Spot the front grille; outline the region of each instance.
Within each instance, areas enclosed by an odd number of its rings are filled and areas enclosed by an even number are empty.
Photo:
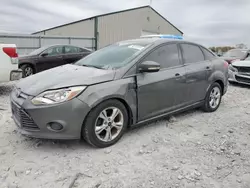
[[[18,123],[19,123],[21,127],[28,129],[39,130],[39,128],[35,123],[29,116],[28,114],[15,104],[12,101],[11,105],[12,109],[12,113],[17,122]]]
[[[20,109],[16,106],[18,105],[15,105],[12,101],[11,106],[12,113],[14,117],[18,122],[19,124],[21,121]]]
[[[240,73],[250,73],[250,67],[242,67],[234,66],[238,71]]]
[[[236,75],[235,76],[236,80],[240,82],[250,83],[250,79],[248,78],[243,77]]]

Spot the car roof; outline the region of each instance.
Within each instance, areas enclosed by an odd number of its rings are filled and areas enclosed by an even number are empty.
[[[184,40],[175,39],[161,38],[138,38],[140,39],[135,39],[122,41],[118,42],[118,44],[121,43],[131,43],[131,44],[135,43],[139,43],[147,45],[148,44],[153,44],[153,43],[157,45],[160,44],[171,42],[182,43],[190,43],[195,44],[201,46],[202,46],[202,45],[192,42]]]
[[[67,44],[55,44],[51,45],[45,45],[41,47],[43,48],[47,48],[59,46],[69,46],[76,47],[84,49],[91,51],[92,50],[88,48],[75,45]]]

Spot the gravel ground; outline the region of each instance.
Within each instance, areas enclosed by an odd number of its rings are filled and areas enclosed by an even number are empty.
[[[22,136],[18,133],[15,125],[11,118],[11,113],[9,105],[9,94],[13,85],[0,85],[0,187],[43,188],[69,188],[73,187],[84,188],[134,188],[141,187],[172,188],[178,187],[189,188],[250,188],[250,117],[250,88],[239,86],[230,86],[228,92],[223,99],[221,106],[216,113],[205,113],[199,110],[190,111],[171,118],[159,121],[127,132],[123,138],[114,146],[104,149],[96,149],[89,146],[82,141],[56,141],[32,139]]]

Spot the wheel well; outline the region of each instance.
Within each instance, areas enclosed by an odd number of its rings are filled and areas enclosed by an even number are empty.
[[[133,114],[131,109],[125,100],[124,100],[120,98],[112,98],[119,101],[125,106],[125,107],[127,111],[128,115],[128,124],[129,122],[128,126],[132,125],[133,123]]]
[[[120,98],[109,98],[107,99],[102,101],[97,104],[91,108],[87,115],[86,114],[86,118],[88,115],[91,111],[91,110],[100,104],[108,100],[116,100],[120,102],[124,105],[126,109],[128,114],[129,124],[130,126],[133,122],[133,114],[131,109],[125,100],[124,100]]]
[[[85,117],[83,121],[82,127],[81,130],[81,134],[83,129],[83,128],[87,118],[92,109],[99,105],[100,104],[108,100],[117,100],[122,103],[125,107],[127,111],[128,115],[128,126],[132,125],[133,123],[133,116],[132,111],[128,104],[127,105],[126,101],[120,98],[110,98],[105,100],[104,100],[97,104],[89,110],[89,111]]]
[[[30,63],[23,63],[19,65],[19,69],[20,68],[25,65],[27,65],[31,66],[35,74],[36,72],[36,70],[34,65]]]
[[[218,83],[221,87],[222,91],[222,95],[224,92],[224,83],[220,80],[218,80],[214,82]]]

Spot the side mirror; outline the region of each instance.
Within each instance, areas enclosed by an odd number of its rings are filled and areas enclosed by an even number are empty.
[[[42,57],[44,57],[48,56],[48,53],[44,52],[46,53],[41,54]]]
[[[146,61],[142,63],[139,65],[139,72],[143,73],[144,72],[158,72],[160,69],[160,64],[156,62],[152,61]]]

